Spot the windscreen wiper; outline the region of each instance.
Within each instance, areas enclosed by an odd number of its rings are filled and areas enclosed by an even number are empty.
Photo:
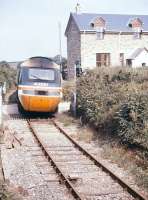
[[[31,77],[33,77],[39,80],[43,80],[45,79],[39,78],[39,77],[35,75],[31,75]]]

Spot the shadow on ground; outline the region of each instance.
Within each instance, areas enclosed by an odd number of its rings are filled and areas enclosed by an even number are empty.
[[[56,114],[47,113],[35,112],[27,112],[24,114],[20,113],[14,114],[16,113],[12,114],[9,114],[10,117],[13,118],[28,119],[42,119],[55,118],[56,116]]]
[[[17,103],[17,90],[13,92],[8,98],[8,104],[12,104]]]

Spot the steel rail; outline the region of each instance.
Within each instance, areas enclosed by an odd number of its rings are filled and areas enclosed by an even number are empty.
[[[73,186],[70,182],[66,177],[62,171],[51,156],[48,152],[48,151],[44,143],[40,139],[38,136],[38,135],[34,129],[33,129],[31,124],[30,121],[31,120],[27,120],[28,125],[30,130],[36,139],[39,145],[42,149],[44,153],[44,154],[48,159],[48,160],[51,164],[55,170],[61,178],[68,189],[71,193],[75,199],[79,200],[83,200],[85,199],[81,197],[79,193],[75,190]]]
[[[67,137],[79,150],[91,160],[93,161],[95,165],[102,168],[102,170],[109,174],[113,179],[117,181],[120,185],[128,191],[128,193],[130,193],[134,198],[138,198],[140,200],[147,200],[147,199],[144,195],[137,191],[133,188],[126,182],[123,180],[110,169],[106,168],[108,167],[104,165],[101,161],[97,159],[92,155],[85,149],[81,146],[79,145],[77,141],[74,140],[71,136],[67,134],[65,130],[62,129],[54,119],[51,119],[51,120],[57,129]]]

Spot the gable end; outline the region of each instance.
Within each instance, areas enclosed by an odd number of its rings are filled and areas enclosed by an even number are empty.
[[[70,14],[70,15],[67,26],[65,32],[65,36],[69,35],[68,34],[69,29],[72,22],[73,21],[76,26],[77,30],[80,32],[79,28],[72,14]]]

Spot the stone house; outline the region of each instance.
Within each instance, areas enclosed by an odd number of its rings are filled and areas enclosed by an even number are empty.
[[[129,58],[131,60],[133,69],[135,67],[141,66],[139,67],[144,66],[148,66],[148,49],[144,48],[137,48]]]
[[[69,19],[66,29],[65,34],[67,38],[67,60],[69,78],[74,76],[74,67],[81,64],[82,70],[103,66],[129,66],[138,67],[143,65],[143,63],[148,66],[148,15],[131,15],[109,14],[101,14],[79,13],[71,13]],[[142,52],[145,53],[143,57],[139,59],[138,58]],[[137,59],[139,60],[136,62]]]

